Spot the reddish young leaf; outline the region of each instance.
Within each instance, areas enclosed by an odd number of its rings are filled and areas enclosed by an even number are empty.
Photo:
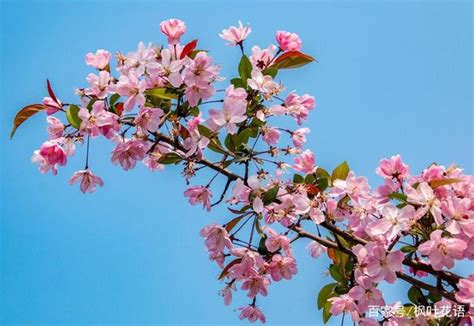
[[[279,69],[287,69],[300,67],[309,63],[316,60],[309,55],[303,53],[298,51],[290,51],[284,53],[275,59],[275,60],[271,66]]]
[[[51,98],[55,102],[59,105],[60,105],[60,104],[53,91],[51,85],[49,81],[49,79],[47,79],[47,89],[48,93]]]
[[[328,248],[327,251],[328,257],[332,260],[334,264],[338,264],[338,259],[336,254],[336,250],[332,248]]]
[[[221,273],[218,278],[218,280],[220,280],[224,279],[227,274],[229,273],[229,269],[233,266],[241,262],[242,260],[242,258],[238,258],[232,261],[226,266],[225,267]]]
[[[182,59],[186,57],[189,54],[196,48],[198,40],[196,39],[186,44],[183,49],[180,55],[180,59]]]
[[[122,102],[120,102],[115,104],[115,109],[117,113],[117,115],[121,116],[124,109],[124,103]]]
[[[13,127],[10,133],[10,139],[12,139],[13,135],[14,135],[17,128],[25,121],[33,115],[40,111],[45,109],[46,107],[42,104],[32,104],[25,107],[18,112],[15,116],[13,123]]]

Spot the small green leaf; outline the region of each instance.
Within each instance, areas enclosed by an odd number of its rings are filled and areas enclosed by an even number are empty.
[[[400,193],[392,193],[388,195],[389,198],[398,200],[398,201],[402,202],[406,202],[407,200],[407,195]]]
[[[275,67],[269,67],[262,71],[263,75],[268,75],[272,77],[273,78],[275,78],[278,72],[278,69]]]
[[[241,78],[232,78],[234,79],[230,79],[232,80],[230,81],[232,85],[236,88],[244,88],[246,87],[246,83],[245,85]]]
[[[79,129],[82,121],[79,117],[78,115],[80,108],[77,106],[73,104],[70,104],[66,112],[66,116],[68,121],[74,128]]]
[[[298,174],[295,174],[293,177],[293,183],[304,183],[305,180],[303,176]]]
[[[121,96],[118,94],[114,94],[112,95],[111,96],[109,102],[109,107],[113,108],[116,103],[120,98]]]
[[[175,164],[181,161],[182,159],[182,157],[175,153],[167,153],[160,158],[159,163],[167,165],[170,164]]]
[[[166,100],[177,99],[178,97],[178,95],[170,92],[165,88],[152,88],[154,89],[149,89],[144,92],[147,95],[153,97],[157,97],[157,98]]]
[[[266,206],[267,205],[271,203],[275,200],[279,190],[279,186],[275,186],[266,191],[263,197],[263,202]]]
[[[226,152],[222,146],[218,138],[211,138],[207,148],[217,153],[222,154],[226,154]]]
[[[420,289],[417,287],[413,286],[409,288],[408,295],[408,299],[413,303],[416,305],[421,304],[424,298],[424,296]]]
[[[410,245],[406,245],[404,246],[403,246],[399,249],[404,253],[411,253],[416,251],[418,249],[415,247]]]
[[[247,85],[247,79],[251,79],[252,65],[250,61],[246,55],[242,55],[242,57],[239,64],[238,69],[239,74],[242,81],[245,86]]]
[[[334,290],[337,284],[338,283],[332,283],[325,285],[319,292],[317,302],[318,309],[322,309],[327,301],[327,299],[333,296],[334,296]]]
[[[323,320],[324,324],[327,324],[332,315],[330,311],[331,305],[331,303],[330,302],[326,302],[324,305],[323,316]]]
[[[339,267],[333,264],[331,264],[329,268],[329,272],[330,274],[333,279],[339,282],[341,282],[343,281],[343,277],[340,271],[339,272]]]
[[[340,164],[340,165],[336,167],[332,173],[331,179],[333,183],[336,179],[345,180],[347,177],[350,171],[349,165],[348,165],[346,161],[345,161]]]

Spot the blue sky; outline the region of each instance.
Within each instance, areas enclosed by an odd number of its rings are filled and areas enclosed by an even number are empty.
[[[223,65],[222,75],[233,77],[239,55],[237,49],[225,46],[217,33],[240,20],[250,23],[253,30],[248,42],[265,47],[274,40],[274,30],[283,29],[299,33],[303,41],[303,50],[317,58],[320,63],[280,75],[289,89],[313,94],[319,103],[306,125],[312,129],[308,145],[317,155],[318,165],[331,169],[345,159],[359,175],[367,175],[373,184],[379,183],[374,171],[380,158],[400,153],[415,173],[433,162],[447,165],[454,162],[473,173],[472,24],[472,4],[468,1],[412,1],[321,2],[299,1],[257,2],[207,1],[104,2],[75,1],[51,2],[1,1],[1,84],[0,183],[1,253],[0,321],[6,324],[31,323],[106,323],[227,324],[238,323],[237,313],[231,310],[244,300],[237,299],[233,307],[225,307],[216,293],[221,286],[216,279],[219,270],[208,260],[198,231],[211,221],[224,222],[227,217],[223,209],[206,214],[200,208],[188,206],[182,195],[185,186],[175,167],[153,175],[141,167],[127,173],[110,164],[111,145],[101,141],[91,144],[91,167],[105,180],[106,186],[92,195],[82,195],[79,190],[66,184],[73,171],[81,167],[83,150],[55,177],[40,174],[30,162],[30,156],[46,136],[44,116],[36,116],[19,129],[13,141],[7,139],[14,113],[24,105],[40,101],[46,95],[45,78],[50,79],[58,96],[66,100],[73,100],[73,88],[85,85],[85,76],[90,71],[83,62],[84,54],[102,47],[114,52],[134,50],[139,40],[157,42],[165,41],[159,32],[159,21],[174,17],[184,20],[188,26],[187,40],[199,38],[199,47],[208,49],[217,62]],[[322,285],[330,281],[321,275],[327,260],[309,260],[302,243],[295,245],[300,271],[293,281],[272,284],[269,296],[260,302],[270,324],[321,324],[321,314],[316,308],[316,296]],[[402,293],[388,287],[386,293],[393,299],[402,299]],[[458,268],[462,272],[470,268],[466,265]]]

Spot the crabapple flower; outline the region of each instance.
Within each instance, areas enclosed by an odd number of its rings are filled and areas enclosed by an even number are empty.
[[[314,97],[307,94],[300,96],[293,92],[287,96],[284,103],[286,108],[274,108],[273,111],[278,115],[286,113],[293,117],[297,121],[298,125],[301,125],[303,121],[307,119],[310,111],[315,108],[316,104]]]
[[[161,63],[153,62],[147,65],[147,71],[153,79],[153,77],[157,76],[161,79],[164,78],[174,87],[179,87],[183,82],[183,78],[180,72],[183,67],[183,60],[173,60],[172,54],[170,49],[164,49],[160,52],[161,58]]]
[[[306,128],[300,128],[295,131],[291,133],[292,140],[294,145],[300,149],[307,140],[306,137],[306,135],[310,133],[310,129],[305,127]]]
[[[470,274],[468,278],[464,279],[462,279],[458,282],[458,286],[459,290],[456,294],[456,299],[463,303],[469,304],[471,307],[474,306],[474,274]]]
[[[171,44],[178,44],[180,41],[181,36],[186,32],[186,26],[184,22],[178,19],[169,19],[171,20],[164,21],[160,23],[160,29],[163,34],[168,37],[168,43]]]
[[[259,320],[263,323],[265,323],[266,319],[264,315],[261,310],[257,308],[253,305],[248,305],[250,306],[238,308],[241,310],[239,317],[241,320],[246,319],[248,319],[250,323],[253,323]]]
[[[56,139],[62,137],[65,127],[65,125],[58,119],[52,116],[47,116],[46,120],[49,125],[47,129],[48,130],[49,138],[52,139]]]
[[[274,254],[268,268],[268,272],[271,276],[274,281],[279,281],[283,279],[283,278],[288,280],[292,278],[292,275],[295,275],[297,272],[297,266],[294,258],[285,256],[285,257],[278,254]]]
[[[277,31],[276,34],[276,39],[278,43],[281,50],[284,51],[297,51],[301,50],[302,43],[300,38],[299,37],[296,33],[292,33],[285,31]]]
[[[444,222],[441,211],[440,205],[441,205],[440,201],[436,197],[432,189],[427,182],[421,182],[416,189],[409,187],[406,191],[407,201],[414,204],[423,206],[417,210],[416,217],[418,219],[422,217],[429,211],[433,215],[435,222],[439,225],[443,224]]]
[[[333,315],[338,315],[342,313],[346,313],[357,312],[357,308],[356,304],[354,300],[351,296],[347,294],[343,294],[342,296],[329,298],[328,300],[332,305],[330,311]]]
[[[446,229],[452,234],[457,234],[464,233],[470,237],[474,237],[474,212],[471,207],[473,201],[468,198],[458,198],[454,197],[442,202],[441,207],[442,213],[449,218],[448,220]]]
[[[103,70],[99,72],[99,75],[93,74],[92,73],[87,76],[87,80],[90,86],[90,87],[85,89],[85,93],[88,95],[97,97],[99,99],[103,99],[108,95],[109,91],[109,84],[111,80],[110,72]]]
[[[406,206],[400,209],[392,205],[386,205],[381,209],[382,217],[381,219],[378,219],[369,225],[368,233],[374,236],[379,236],[383,235],[389,242],[393,239],[403,231],[409,231],[413,222],[414,222],[415,210],[412,206]]]
[[[164,113],[162,109],[156,108],[145,107],[141,107],[137,116],[134,121],[135,124],[145,135],[147,131],[152,132],[156,132],[160,125],[160,120]]]
[[[271,252],[276,252],[281,249],[285,250],[285,251],[288,255],[291,251],[290,250],[290,241],[287,236],[278,233],[274,230],[271,228],[267,226],[265,226],[264,230],[269,234],[265,241],[265,245],[267,249]]]
[[[430,234],[430,239],[419,246],[418,250],[421,254],[429,257],[429,261],[434,270],[441,270],[445,267],[450,268],[454,267],[454,259],[463,259],[463,253],[467,246],[463,240],[455,238],[446,238],[442,237],[442,230],[435,230]]]
[[[247,119],[246,113],[247,101],[245,100],[246,94],[245,90],[241,88],[236,88],[235,90],[232,85],[227,88],[226,93],[226,97],[224,100],[223,110],[219,110],[213,109],[209,110],[210,120],[209,120],[211,129],[214,126],[218,128],[225,126],[229,134],[234,134],[238,131],[237,124],[242,122]]]
[[[338,179],[333,182],[333,186],[332,193],[335,195],[341,196],[348,195],[352,200],[357,201],[362,198],[368,198],[368,193],[370,189],[367,179],[364,177],[357,177],[353,171],[350,171],[346,179],[344,180]]]
[[[96,137],[102,134],[108,139],[112,139],[120,129],[118,122],[119,117],[115,114],[111,112],[105,110],[104,106],[104,102],[100,101],[96,101],[92,106],[92,110],[90,111],[86,108],[81,108],[78,113],[78,115],[81,120],[80,130],[82,133],[90,135],[92,137]]]
[[[253,69],[251,75],[252,78],[248,79],[247,78],[247,82],[249,87],[262,93],[263,97],[268,100],[274,96],[278,95],[280,91],[284,88],[279,84],[273,81],[272,77],[268,75],[264,75],[261,71],[257,69]]]
[[[251,50],[251,54],[249,58],[253,66],[257,68],[262,70],[269,66],[275,56],[276,46],[272,44],[270,44],[267,49],[262,49],[258,46],[253,46]]]
[[[374,246],[368,254],[367,261],[367,274],[373,278],[374,282],[378,282],[384,280],[390,283],[394,283],[396,279],[396,273],[402,269],[402,263],[404,256],[402,252],[398,251],[387,253],[382,246]]]
[[[130,111],[137,105],[141,107],[145,104],[145,97],[143,94],[146,88],[146,83],[144,80],[140,80],[135,72],[131,71],[128,75],[121,75],[118,82],[116,86],[116,90],[119,95],[122,96],[128,97],[124,104],[124,108],[126,111]]]
[[[222,30],[222,33],[218,35],[225,40],[229,41],[230,42],[226,45],[235,45],[242,44],[242,43],[248,36],[251,32],[251,28],[248,25],[244,27],[241,21],[239,21],[239,25],[238,27],[232,26],[227,29]]]
[[[205,238],[205,245],[208,251],[221,252],[226,248],[232,249],[233,245],[225,228],[217,224],[212,224],[205,227],[200,231],[200,235]]]
[[[278,130],[277,128],[271,127],[262,127],[262,137],[265,142],[269,145],[276,145],[279,141],[280,136],[281,134]]]
[[[49,97],[45,97],[43,100],[43,105],[46,106],[46,113],[49,115],[51,115],[57,112],[62,109],[62,106],[60,101],[58,99],[58,102],[54,101],[53,99]]]
[[[257,275],[252,276],[244,280],[241,287],[242,290],[248,290],[248,292],[247,296],[251,298],[254,298],[259,294],[265,297],[268,293],[268,286],[270,285],[270,281],[267,276],[262,276],[257,274]]]
[[[84,169],[86,170],[81,170],[74,172],[73,176],[69,179],[69,184],[71,185],[80,181],[80,189],[82,193],[86,193],[89,192],[91,193],[95,191],[97,185],[102,187],[104,184],[103,180],[99,177],[93,174],[89,169]]]
[[[357,286],[353,287],[348,294],[356,301],[360,312],[366,311],[369,306],[383,306],[384,304],[383,296],[381,291],[375,288],[371,278],[367,276],[363,275],[357,275],[356,271]]]
[[[139,161],[145,158],[147,150],[147,147],[144,141],[138,140],[127,140],[119,143],[115,148],[112,153],[112,163],[116,165],[120,164],[122,168],[126,171],[131,169],[136,166],[136,161]]]
[[[57,165],[63,166],[67,164],[67,154],[66,150],[55,141],[47,141],[42,144],[39,150],[35,151],[32,157],[32,163],[39,163],[39,168],[41,173],[47,173],[50,169],[55,176],[57,173]]]
[[[302,154],[298,156],[294,159],[295,163],[292,168],[297,171],[301,172],[305,174],[310,174],[314,172],[316,168],[315,165],[315,157],[313,153],[309,150],[305,150]]]
[[[208,187],[200,186],[190,186],[184,193],[185,196],[188,197],[189,201],[191,205],[195,205],[201,202],[203,206],[207,211],[211,211],[211,207],[210,198],[212,197],[212,193]]]
[[[307,246],[306,248],[308,249],[309,253],[312,258],[316,258],[320,256],[322,253],[326,252],[326,248],[320,244],[316,241],[311,241]]]
[[[112,57],[112,56],[110,52],[105,50],[100,49],[98,50],[97,50],[95,54],[91,53],[87,53],[85,59],[86,64],[90,66],[94,67],[99,70],[102,70],[106,68],[110,61]]]
[[[400,155],[396,155],[391,157],[390,159],[381,159],[379,166],[376,170],[377,174],[384,178],[391,179],[395,179],[402,180],[406,179],[409,175],[409,169],[408,165],[404,164],[402,160]]]

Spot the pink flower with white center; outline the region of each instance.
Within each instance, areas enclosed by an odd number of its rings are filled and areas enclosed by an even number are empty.
[[[285,31],[277,31],[276,34],[276,39],[278,43],[281,50],[286,51],[297,51],[301,50],[302,42],[298,35],[296,33],[292,33]]]
[[[448,219],[447,225],[446,229],[452,234],[458,234],[462,232],[470,237],[474,237],[474,210],[471,209],[474,203],[471,199],[467,198],[461,198],[453,197],[441,203],[441,208],[442,212]]]
[[[99,99],[105,99],[109,93],[108,89],[110,82],[111,78],[109,72],[103,70],[99,72],[99,75],[91,74],[93,73],[88,74],[87,78],[86,78],[90,86],[90,87],[85,89],[86,94],[91,96],[95,96]]]
[[[390,159],[382,159],[379,166],[376,170],[377,174],[384,178],[390,179],[394,178],[400,180],[406,179],[409,175],[409,169],[408,165],[404,164],[402,160],[400,155],[396,155],[391,157]]]
[[[331,302],[331,306],[330,311],[333,315],[338,315],[342,313],[349,313],[356,312],[356,314],[358,310],[353,298],[349,295],[348,294],[344,294],[339,297],[332,297],[327,300]]]
[[[135,105],[142,106],[145,104],[145,97],[143,93],[146,89],[146,82],[139,79],[135,72],[131,71],[128,75],[121,75],[118,82],[116,86],[116,92],[121,96],[129,97],[124,104],[124,109],[127,111],[132,111]]]
[[[240,21],[239,20],[239,25],[238,27],[232,26],[227,29],[222,30],[222,33],[218,35],[225,40],[229,41],[230,42],[226,45],[235,45],[242,44],[242,43],[248,36],[251,32],[251,30],[250,26],[243,26],[242,22]]]
[[[293,132],[292,133],[291,135],[293,143],[296,147],[301,148],[306,141],[307,141],[306,136],[306,135],[310,133],[310,129],[308,128],[300,128]]]
[[[258,274],[255,275],[248,278],[244,279],[243,283],[241,287],[242,290],[248,290],[248,292],[247,296],[251,298],[254,298],[259,294],[263,296],[267,296],[268,290],[268,286],[270,285],[270,281],[267,276],[262,276]]]
[[[206,52],[200,51],[193,60],[187,56],[184,60],[185,67],[181,74],[184,76],[184,81],[187,86],[196,86],[199,88],[205,88],[209,87],[209,83],[211,83],[217,79],[220,70],[219,66],[212,65],[212,58],[208,56]]]
[[[450,268],[454,268],[454,258],[459,260],[463,258],[463,253],[467,246],[463,240],[454,238],[442,238],[442,230],[435,230],[430,234],[430,239],[419,246],[418,250],[421,254],[429,257],[429,260],[434,270],[441,270],[445,267]]]
[[[337,196],[341,196],[348,195],[352,200],[357,201],[362,198],[369,198],[369,194],[370,188],[367,179],[364,177],[357,177],[353,171],[350,171],[346,179],[344,180],[338,179],[333,182],[333,188],[331,191],[331,193]]]
[[[258,69],[253,69],[251,75],[251,79],[247,79],[247,83],[249,87],[262,93],[263,97],[268,100],[275,96],[279,94],[279,92],[283,90],[283,87],[279,84],[273,81],[273,78],[269,75],[265,75]]]
[[[65,125],[58,119],[52,116],[47,116],[46,120],[48,124],[49,125],[47,129],[49,136],[50,139],[56,139],[62,137],[65,127]]]
[[[396,236],[400,235],[402,231],[406,231],[410,230],[413,222],[415,222],[414,215],[415,217],[415,209],[409,205],[404,207],[400,209],[392,205],[386,205],[381,209],[382,217],[381,219],[377,219],[373,222],[369,224],[367,232],[368,233],[373,236],[382,236],[389,241],[393,240]]]
[[[383,299],[383,296],[381,291],[374,287],[374,283],[372,282],[371,278],[362,274],[356,269],[355,275],[356,273],[357,286],[353,287],[348,293],[353,299],[357,301],[358,308],[360,312],[366,311],[369,306],[383,306],[385,303]]]
[[[160,29],[163,34],[168,37],[168,43],[171,44],[178,44],[180,41],[180,37],[185,33],[187,29],[185,23],[182,21],[178,19],[169,19],[171,20],[167,20],[160,23]]]
[[[284,103],[286,108],[284,113],[288,114],[295,118],[298,124],[301,125],[303,121],[307,119],[310,111],[315,108],[316,104],[314,97],[307,94],[300,96],[293,92],[289,94]],[[277,110],[275,107],[274,111],[278,113],[281,109]]]
[[[305,150],[302,154],[298,156],[294,159],[295,163],[292,168],[297,171],[301,172],[305,174],[309,174],[313,173],[316,169],[315,162],[315,157],[313,153],[309,150]]]
[[[326,252],[326,248],[320,244],[316,241],[311,241],[306,247],[309,252],[309,253],[312,258],[316,258],[318,257],[322,254]]]
[[[439,225],[443,224],[444,222],[441,211],[440,205],[441,205],[440,201],[436,197],[432,189],[427,182],[423,182],[418,185],[417,189],[410,187],[406,189],[407,201],[413,204],[420,205],[422,207],[418,209],[415,217],[418,219],[422,217],[429,211],[433,215],[435,222]]]
[[[458,286],[459,290],[456,294],[456,299],[460,302],[468,304],[472,307],[473,305],[474,307],[474,274],[472,274],[466,279],[460,279],[458,283]]]
[[[384,280],[390,283],[394,283],[396,279],[396,272],[402,270],[402,264],[404,257],[403,253],[401,251],[397,251],[387,254],[386,250],[381,246],[374,246],[370,252],[368,252],[367,263],[367,271],[368,275],[372,277],[374,282],[378,282]]]
[[[164,113],[162,109],[158,108],[153,108],[142,106],[139,110],[138,114],[134,121],[135,124],[139,130],[145,134],[149,131],[150,132],[156,132],[160,125],[161,118]]]
[[[107,67],[110,61],[112,56],[110,52],[105,50],[101,49],[97,50],[95,54],[91,53],[87,53],[85,59],[86,64],[100,70],[102,70]]]
[[[263,323],[265,323],[266,319],[262,311],[253,305],[248,305],[250,306],[238,308],[241,310],[239,317],[241,320],[246,319],[248,319],[250,323],[253,323],[259,320]]]
[[[67,153],[60,145],[57,141],[47,141],[42,144],[39,150],[34,151],[34,153],[31,159],[33,163],[38,163],[40,172],[44,174],[51,169],[53,175],[57,175],[57,165],[63,166],[67,164]]]
[[[268,272],[271,276],[273,280],[277,282],[283,279],[283,278],[288,280],[292,278],[292,275],[296,275],[297,271],[297,266],[294,258],[290,257],[284,257],[278,254],[273,255],[273,256],[269,266],[268,267]]]
[[[183,83],[183,79],[180,72],[183,66],[183,60],[173,60],[173,58],[170,49],[164,49],[160,52],[161,58],[161,63],[153,62],[147,65],[147,72],[152,76],[158,76],[166,78],[170,84],[174,87],[178,88]]]
[[[118,56],[118,63],[117,68],[122,75],[128,75],[131,71],[138,77],[142,76],[149,64],[154,63],[156,60],[157,53],[159,53],[159,49],[154,47],[149,43],[147,47],[143,42],[139,42],[137,51],[133,52],[129,52],[125,58],[120,52],[117,56]]]
[[[135,167],[136,161],[140,161],[144,159],[146,155],[148,148],[147,144],[143,141],[139,140],[125,140],[127,141],[120,142],[115,148],[112,153],[112,163],[116,165],[120,164],[122,168],[126,171]]]
[[[212,193],[208,187],[200,186],[190,186],[184,193],[184,195],[189,198],[188,199],[191,205],[195,205],[201,202],[203,206],[207,211],[211,211],[211,207],[210,198],[212,197]]]
[[[225,126],[229,134],[235,134],[238,129],[237,124],[242,122],[247,119],[246,112],[247,102],[244,97],[240,96],[243,92],[246,97],[246,92],[241,88],[234,89],[233,84],[227,88],[226,93],[226,97],[224,100],[223,110],[219,110],[213,109],[209,110],[210,119],[212,123],[210,124],[220,128]]]
[[[275,55],[276,46],[272,45],[271,43],[267,49],[262,49],[258,46],[253,46],[251,50],[252,53],[249,58],[253,66],[259,69],[264,69],[268,66],[269,66],[273,59]]]
[[[81,170],[74,172],[73,176],[69,179],[69,184],[71,185],[80,181],[80,189],[82,193],[87,193],[87,192],[91,193],[95,191],[96,187],[97,186],[98,186],[102,187],[104,184],[103,180],[99,177],[93,174],[89,169],[84,169],[86,170]]]
[[[277,233],[276,231],[271,228],[265,225],[264,230],[268,235],[265,241],[265,247],[271,252],[276,252],[282,249],[288,254],[292,253],[291,252],[290,247],[290,241],[288,237],[282,234]]]
[[[205,237],[205,245],[208,251],[222,252],[226,248],[231,249],[233,246],[228,234],[225,228],[220,225],[216,224],[211,224],[204,227],[200,232],[200,236]]]
[[[59,104],[51,98],[49,97],[44,97],[43,101],[43,105],[46,106],[46,113],[49,115],[51,115],[59,111],[62,107],[61,103],[58,99]]]
[[[80,130],[82,133],[90,135],[92,137],[96,137],[102,134],[108,139],[112,139],[120,129],[118,122],[119,117],[115,114],[105,110],[104,103],[103,101],[97,101],[92,105],[92,109],[89,113],[89,110],[85,108],[80,108],[78,115],[81,120]]]
[[[262,129],[262,137],[265,142],[269,145],[274,145],[278,144],[281,133],[279,132],[277,128],[273,127],[269,127],[263,126]]]

